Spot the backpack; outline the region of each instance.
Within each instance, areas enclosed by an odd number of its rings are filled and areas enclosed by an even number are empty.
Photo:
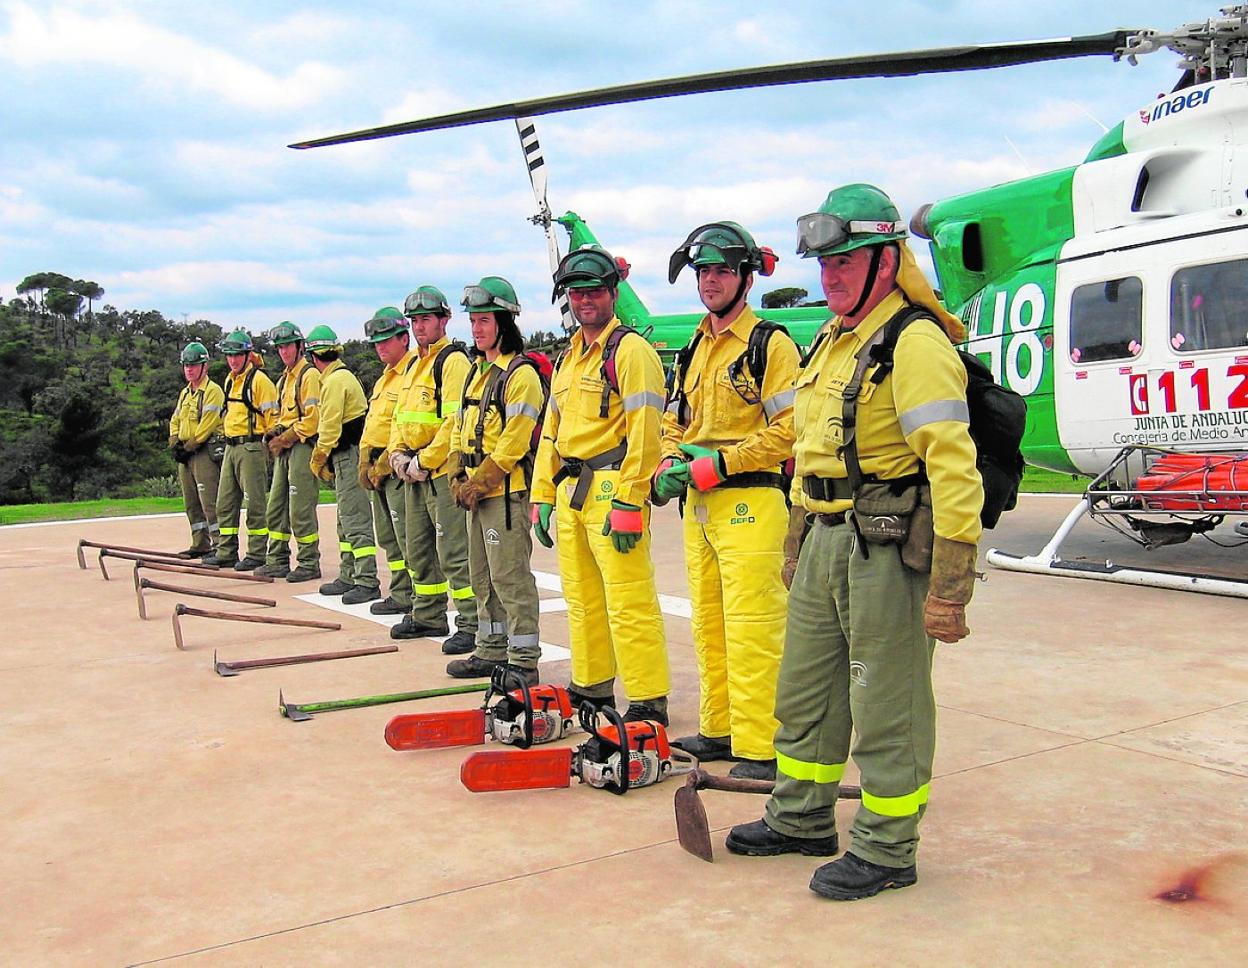
[[[1002,513],[1014,509],[1025,466],[1020,447],[1026,426],[1027,406],[1023,397],[997,383],[980,358],[959,349],[958,354],[967,372],[967,402],[969,414],[969,433],[977,451],[976,466],[983,484],[984,502],[980,517],[985,530],[995,527]],[[906,327],[918,319],[935,320],[929,310],[909,304],[889,320],[865,347],[845,396],[846,408],[844,428],[846,444],[843,451],[852,486],[857,489],[855,478],[862,479],[853,432],[857,400],[863,374],[871,363],[878,364],[870,378],[877,386],[893,371],[896,342]],[[822,335],[812,348],[807,360],[822,339]]]
[[[464,343],[454,340],[440,350],[435,359],[433,366],[434,394],[436,414],[439,419],[443,418],[442,405],[443,400],[442,393],[442,381],[443,371],[447,358],[454,353],[461,353],[468,357],[468,352]]]
[[[789,335],[787,328],[780,324],[761,318],[750,334],[745,351],[728,368],[728,375],[735,381],[736,376],[748,369],[750,375],[761,390],[767,363],[767,349],[771,336],[778,331]],[[682,426],[688,423],[689,418],[687,396],[684,388],[688,371],[696,349],[704,334],[699,328],[685,347],[678,351],[673,367],[669,370],[667,391],[668,405],[676,404],[675,416]],[[759,401],[746,401],[754,404]]]
[[[599,417],[604,419],[608,416],[610,392],[620,395],[620,386],[615,358],[620,344],[625,336],[632,334],[640,335],[635,329],[621,323],[607,337],[603,344],[600,374],[604,384],[599,411]],[[558,356],[551,371],[551,380],[561,366],[569,350],[565,349]]]

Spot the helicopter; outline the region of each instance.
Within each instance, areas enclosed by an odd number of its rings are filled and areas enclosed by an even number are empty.
[[[304,149],[501,120],[515,121],[540,212],[530,220],[545,229],[552,268],[560,255],[553,225],[563,226],[572,247],[597,240],[579,215],[552,218],[533,117],[597,106],[734,89],[845,79],[943,73],[1090,56],[1129,60],[1167,48],[1180,56],[1181,77],[1171,92],[1147,103],[1102,136],[1079,164],[922,205],[910,219],[911,234],[928,241],[943,300],[967,325],[965,350],[982,358],[1000,383],[1025,397],[1029,408],[1023,455],[1034,466],[1093,478],[1081,499],[1040,553],[1025,557],[990,549],[988,562],[1006,569],[1248,597],[1248,581],[1061,559],[1058,548],[1085,514],[1151,549],[1207,534],[1229,517],[1248,515],[1248,311],[1248,164],[1242,144],[1248,141],[1248,3],[1222,8],[1222,15],[1164,32],[1145,28],[1085,36],[828,59],[641,82],[476,109],[291,144]],[[700,315],[652,316],[626,281],[621,287],[618,315],[669,356],[687,341]],[[766,311],[804,344],[827,319],[826,308]],[[560,306],[566,326],[573,325],[566,305]],[[1248,520],[1235,532],[1248,539]]]

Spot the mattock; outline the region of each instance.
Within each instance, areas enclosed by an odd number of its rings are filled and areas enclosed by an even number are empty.
[[[172,622],[176,646],[180,651],[185,649],[180,622],[181,616],[186,615],[220,620],[337,631],[342,629],[341,624],[308,620],[205,610],[188,606],[183,603],[177,603],[172,614]]]
[[[203,567],[199,568],[168,564],[148,559],[140,559],[135,562],[134,567],[136,571],[141,568],[162,572],[193,575],[199,577],[246,582],[272,584],[275,579],[268,576],[261,576],[248,573],[237,573],[230,571],[218,571]]]
[[[258,605],[272,608],[277,606],[276,600],[223,592],[218,592],[168,584],[139,576],[137,564],[134,573],[134,585],[140,619],[147,620],[147,615],[143,590],[149,589],[231,602]]]
[[[154,557],[160,553],[139,554],[103,548],[99,552],[98,562],[101,573],[106,580],[111,580],[105,566],[104,559],[109,557],[133,561],[148,561],[188,568],[195,574],[212,574],[216,571],[215,567],[190,564],[191,559],[181,559],[176,556],[162,557]]]
[[[183,553],[175,552],[156,551],[106,543],[94,542],[87,539],[80,539],[76,550],[79,567],[85,571],[87,567],[83,549],[88,548],[116,551],[188,561],[193,559]]]
[[[217,675],[225,677],[237,676],[242,670],[274,667],[398,652],[400,647],[396,645],[387,645],[362,649],[247,660],[239,660],[231,662],[218,660],[215,650],[213,659],[214,669]]]

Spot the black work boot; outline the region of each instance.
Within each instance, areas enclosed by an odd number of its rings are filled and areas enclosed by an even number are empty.
[[[380,599],[380,592],[378,588],[366,586],[351,586],[342,596],[342,603],[347,605],[360,604]]]
[[[410,606],[405,606],[396,601],[393,597],[388,597],[380,601],[374,602],[369,609],[370,613],[374,615],[401,615],[410,611]]]
[[[569,686],[568,690],[569,698],[574,710],[579,710],[584,703],[590,703],[595,713],[606,707],[616,708],[616,703],[614,695],[606,696],[590,696],[578,691],[574,686]]]
[[[506,667],[509,675],[506,681],[507,688],[510,689],[515,683],[515,678],[518,677],[523,681],[526,686],[532,687],[539,684],[539,673],[537,668],[523,668],[508,663]]]
[[[663,696],[643,701],[631,702],[623,717],[624,722],[654,721],[665,727],[669,724],[667,709],[667,698]]]
[[[390,628],[390,637],[397,640],[446,636],[449,632],[449,627],[445,621],[439,625],[428,625],[415,621],[409,613],[396,625]]]
[[[862,859],[848,851],[843,857],[816,870],[809,885],[811,890],[824,897],[836,900],[855,900],[873,896],[885,889],[900,889],[917,883],[917,868],[913,865],[903,868],[889,868]]]
[[[773,829],[762,819],[750,823],[734,826],[725,840],[727,849],[734,854],[749,856],[775,856],[787,853],[797,853],[809,856],[834,856],[839,850],[837,834],[822,838],[799,838],[786,835]]]
[[[482,659],[474,654],[465,659],[452,660],[446,667],[446,674],[454,678],[489,678],[497,668],[505,666],[505,661],[494,661]]]
[[[732,754],[730,736],[710,737],[699,732],[692,736],[681,737],[671,741],[670,745],[689,753],[701,762],[720,761],[730,761],[736,759]]]
[[[241,572],[252,571],[264,565],[265,560],[247,555],[233,565],[233,570]]]
[[[286,578],[291,573],[291,569],[287,563],[274,563],[265,565],[256,570],[256,574],[261,576],[272,577],[276,579]]]
[[[319,594],[333,597],[342,596],[356,586],[337,577],[335,580],[321,585],[318,590]]]
[[[442,643],[441,650],[443,654],[452,655],[462,655],[475,651],[475,632],[459,629]]]
[[[729,776],[734,778],[775,781],[777,764],[775,759],[763,760],[754,760],[743,758],[729,771]]]
[[[318,579],[322,576],[319,567],[311,567],[300,565],[285,575],[285,580],[289,583],[300,583]]]
[[[238,558],[213,552],[202,559],[200,563],[205,567],[228,568],[232,568],[238,564]]]
[[[178,557],[190,559],[197,559],[205,557],[211,553],[211,549],[202,549],[192,547],[178,553]]]

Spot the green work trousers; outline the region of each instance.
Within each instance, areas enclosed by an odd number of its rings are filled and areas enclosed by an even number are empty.
[[[525,493],[483,499],[467,516],[469,566],[479,617],[475,654],[483,660],[502,661],[522,669],[537,669],[540,653],[538,629],[539,597],[530,564],[532,546],[529,502]],[[506,503],[511,500],[511,528],[506,527]]]
[[[191,533],[190,550],[211,552],[218,538],[219,530],[216,513],[217,497],[220,476],[218,466],[209,455],[209,446],[205,444],[195,451],[187,462],[178,464],[178,476]]]
[[[412,604],[411,579],[407,572],[401,538],[406,534],[406,515],[403,490],[404,485],[391,475],[383,479],[375,491],[370,492],[373,512],[374,529],[377,541],[386,554],[390,577],[388,596],[405,608],[410,608]]]
[[[780,727],[776,736],[777,784],[764,812],[767,824],[782,834],[804,838],[825,838],[835,833],[834,809],[853,734],[857,733],[852,755],[861,775],[862,801],[851,828],[853,854],[872,863],[900,869],[914,864],[919,837],[918,828],[927,803],[935,743],[935,704],[930,676],[935,643],[925,635],[922,616],[929,578],[902,565],[898,545],[868,545],[869,558],[864,557],[852,524],[828,525],[817,520],[803,545],[790,594],[785,646],[780,668],[776,705]]]
[[[242,505],[247,507],[247,557],[264,560],[268,533],[265,514],[268,489],[268,455],[265,445],[258,441],[227,445],[220,471],[218,492],[216,504],[220,534],[217,557],[229,559],[237,557],[239,549],[240,517]]]
[[[467,513],[454,503],[446,477],[404,485],[406,526],[405,558],[412,585],[412,618],[422,625],[439,625],[445,617],[448,590],[457,610],[456,626],[460,630],[476,634],[478,627],[477,606],[471,580],[468,559]]]
[[[358,479],[359,445],[350,445],[334,451],[330,458],[333,473],[337,507],[336,513],[340,555],[339,579],[346,583],[374,589],[379,587],[376,559],[377,548],[374,536],[372,514],[367,492],[360,485]]]
[[[319,483],[311,471],[309,463],[313,447],[310,443],[298,442],[278,455],[274,461],[272,481],[268,495],[266,516],[269,535],[266,563],[270,565],[289,565],[291,537],[295,539],[298,566],[319,571],[319,525],[317,515],[319,499]]]

